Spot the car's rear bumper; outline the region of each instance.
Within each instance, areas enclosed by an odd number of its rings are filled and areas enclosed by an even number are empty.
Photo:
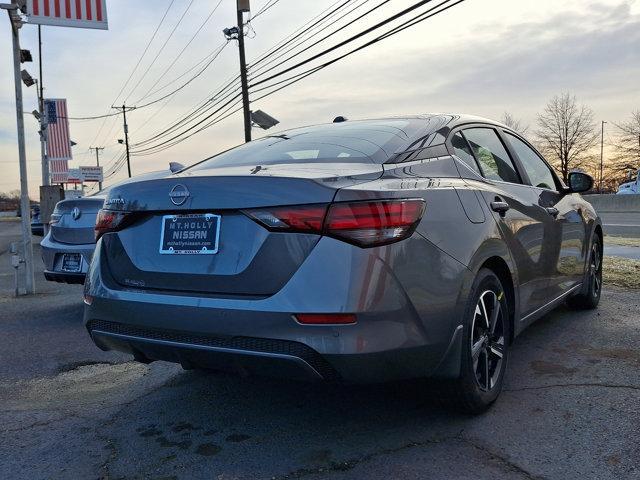
[[[42,257],[45,268],[45,277],[47,280],[67,283],[83,283],[91,261],[95,248],[95,244],[66,244],[58,242],[52,239],[50,232],[40,242],[41,247]],[[75,272],[70,272],[62,270],[63,258],[63,254],[79,254],[81,257],[81,267],[79,271]]]
[[[132,354],[139,361],[145,362],[157,360],[163,360],[182,364],[186,368],[203,367],[243,374],[255,374],[271,376],[284,376],[289,378],[305,380],[336,380],[340,375],[314,350],[299,342],[247,337],[222,338],[175,331],[142,328],[102,321],[90,321],[87,326],[93,340],[102,350],[117,350]]]
[[[45,269],[44,274],[46,280],[51,281],[62,283],[75,284],[83,284],[85,280],[86,274],[84,273],[58,272],[54,272],[46,270]]]
[[[42,224],[33,224],[32,222],[31,227],[31,231],[32,235],[41,236],[45,235],[44,234],[44,225]]]
[[[300,379],[343,380],[349,382],[368,383],[430,376],[436,373],[451,343],[459,323],[468,269],[417,236],[403,244],[390,245],[379,251],[361,249],[324,237],[281,291],[266,298],[221,297],[127,287],[115,284],[104,261],[99,242],[85,285],[85,292],[91,304],[86,306],[84,320],[93,340],[100,348],[119,350],[132,354],[141,361],[164,360],[195,366]],[[355,313],[358,322],[348,325],[302,325],[293,318],[295,313],[345,313]],[[432,269],[421,285],[405,285],[426,268]],[[408,251],[417,256],[413,262],[406,257]]]

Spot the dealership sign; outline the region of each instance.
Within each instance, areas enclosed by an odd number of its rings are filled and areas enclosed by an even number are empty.
[[[95,166],[80,166],[80,175],[83,182],[103,182],[103,167]]]
[[[83,182],[80,168],[70,168],[68,171],[67,181],[65,183],[79,184]]]
[[[26,0],[28,20],[30,24],[50,25],[55,26],[87,28],[108,30],[106,4],[106,0]]]

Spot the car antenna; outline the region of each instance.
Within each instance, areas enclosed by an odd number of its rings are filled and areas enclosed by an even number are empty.
[[[333,123],[339,123],[346,122],[348,119],[346,117],[342,116],[338,116],[334,118]]]

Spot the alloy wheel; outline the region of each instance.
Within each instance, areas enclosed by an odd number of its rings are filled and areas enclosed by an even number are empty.
[[[600,294],[600,290],[602,281],[602,259],[599,246],[597,242],[594,242],[592,246],[591,253],[589,268],[589,274],[591,290],[593,296],[596,297]]]
[[[503,359],[505,352],[505,327],[504,323],[505,319],[501,302],[503,293],[497,294],[491,290],[486,290],[479,297],[474,313],[471,329],[471,354],[475,378],[481,390],[490,391],[496,384],[500,376],[503,366]]]

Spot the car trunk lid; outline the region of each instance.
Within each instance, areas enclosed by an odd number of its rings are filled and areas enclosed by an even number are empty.
[[[90,244],[95,242],[94,228],[97,214],[100,209],[103,205],[104,197],[86,197],[86,198],[62,200],[57,205],[54,213],[59,215],[59,220],[50,226],[51,236],[57,242],[68,244]]]
[[[106,233],[103,238],[109,270],[117,283],[130,287],[224,295],[243,295],[266,296],[277,292],[293,275],[319,240],[319,235],[304,233],[276,233],[268,230],[244,214],[242,210],[277,206],[331,203],[338,188],[379,178],[382,173],[381,164],[337,163],[332,164],[276,165],[187,171],[169,178],[148,180],[113,188],[105,204],[110,210],[133,212],[134,223],[115,233]],[[199,214],[219,215],[218,251],[214,254],[163,254],[162,238],[166,220],[178,215],[195,215]]]

